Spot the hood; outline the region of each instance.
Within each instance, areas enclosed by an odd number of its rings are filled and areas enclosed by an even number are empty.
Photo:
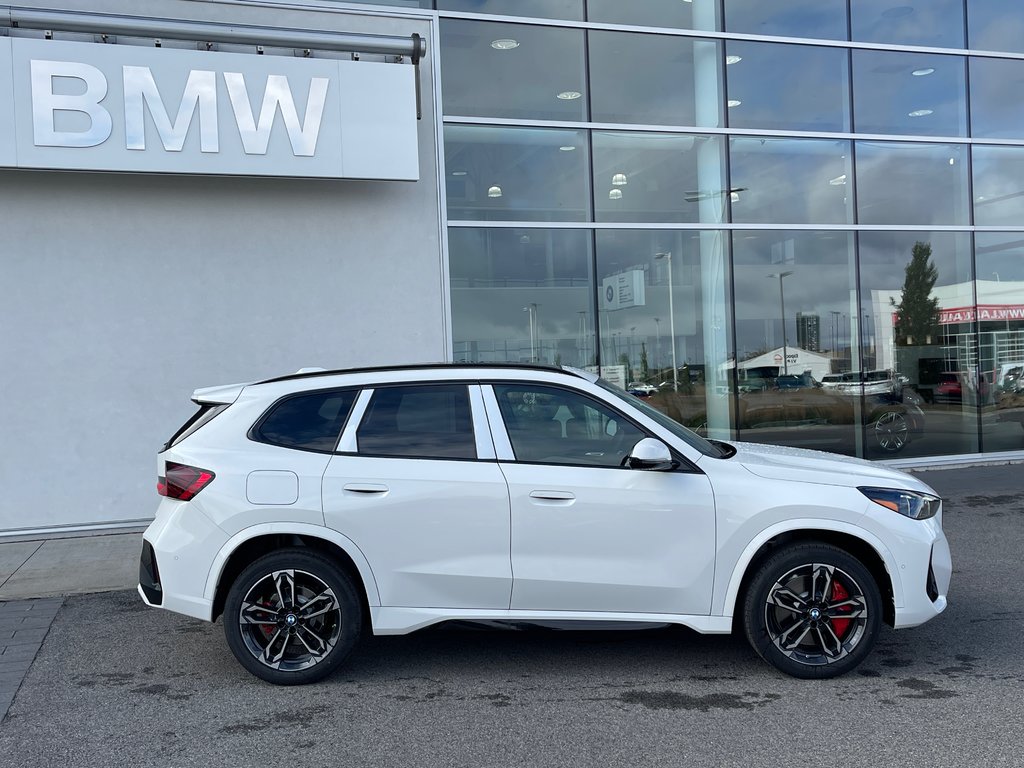
[[[878,463],[831,453],[773,445],[738,442],[732,444],[738,452],[727,461],[740,463],[750,472],[762,478],[852,487],[869,486],[907,489],[938,495],[934,490],[914,476]]]

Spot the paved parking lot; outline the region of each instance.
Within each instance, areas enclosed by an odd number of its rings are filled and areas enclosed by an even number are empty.
[[[926,474],[949,499],[945,521],[956,564],[950,610],[922,628],[897,632],[885,630],[873,656],[856,673],[835,681],[807,682],[781,677],[759,661],[739,638],[704,637],[682,630],[607,633],[503,632],[445,629],[367,641],[340,673],[318,686],[286,689],[269,687],[244,674],[225,646],[221,628],[144,607],[132,592],[67,597],[0,730],[0,764],[15,766],[256,766],[298,760],[302,765],[417,766],[767,766],[790,765],[883,766],[1019,766],[1024,749],[1024,639],[1021,554],[1024,549],[1024,470]]]

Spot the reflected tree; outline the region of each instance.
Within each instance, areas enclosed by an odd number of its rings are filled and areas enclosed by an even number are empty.
[[[896,309],[897,319],[896,343],[903,346],[930,344],[933,338],[937,338],[940,312],[938,299],[931,294],[938,277],[938,271],[931,259],[932,249],[929,243],[918,241],[913,246],[912,257],[905,270],[905,279],[899,303],[891,300]]]

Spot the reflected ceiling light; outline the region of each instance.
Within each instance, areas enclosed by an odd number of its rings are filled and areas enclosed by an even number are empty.
[[[581,98],[581,93],[577,91],[564,91],[557,94],[557,98],[561,100],[575,100]]]
[[[925,76],[929,75],[935,72],[935,68],[923,68],[914,70],[911,74],[916,77]]]
[[[727,101],[727,106],[730,108],[741,106],[742,102],[743,101],[735,99],[731,99]]]
[[[730,193],[730,200],[733,204],[734,203],[738,202],[740,199],[739,193],[734,191]]]
[[[952,157],[950,157],[948,161],[949,165],[955,165],[955,159]]]
[[[520,44],[517,40],[508,38],[496,39],[491,42],[491,47],[497,50],[509,50],[517,48]]]
[[[725,60],[726,64],[730,65],[738,63],[742,61],[742,57],[737,55],[728,55]]]
[[[500,186],[495,185],[488,188],[488,197],[493,198],[498,198],[502,196],[502,190]]]
[[[846,173],[829,180],[829,184],[833,186],[838,186],[847,184],[847,177]]]
[[[529,235],[523,234],[524,235],[520,236],[519,241],[522,244],[527,244],[531,243]]]
[[[692,0],[683,0],[683,2],[687,3],[691,3],[694,1]]]
[[[465,176],[467,175],[467,171],[452,171],[451,174],[452,176],[459,177]]]
[[[622,198],[623,194],[620,189],[611,189],[608,195],[609,199],[613,200],[617,200]]]
[[[933,110],[929,109],[918,109],[908,113],[908,116],[913,117],[920,117],[927,116],[933,114]]]
[[[627,185],[628,182],[626,174],[620,172],[613,175],[611,182],[613,186],[622,186]]]
[[[560,151],[567,152],[573,151],[577,148],[576,147],[572,145],[567,145],[563,146],[560,146],[559,149]]]

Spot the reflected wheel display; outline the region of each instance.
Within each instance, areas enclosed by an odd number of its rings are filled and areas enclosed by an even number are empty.
[[[893,453],[901,451],[909,441],[909,426],[906,418],[902,413],[891,411],[881,415],[874,425],[874,434],[879,448],[883,451]]]

